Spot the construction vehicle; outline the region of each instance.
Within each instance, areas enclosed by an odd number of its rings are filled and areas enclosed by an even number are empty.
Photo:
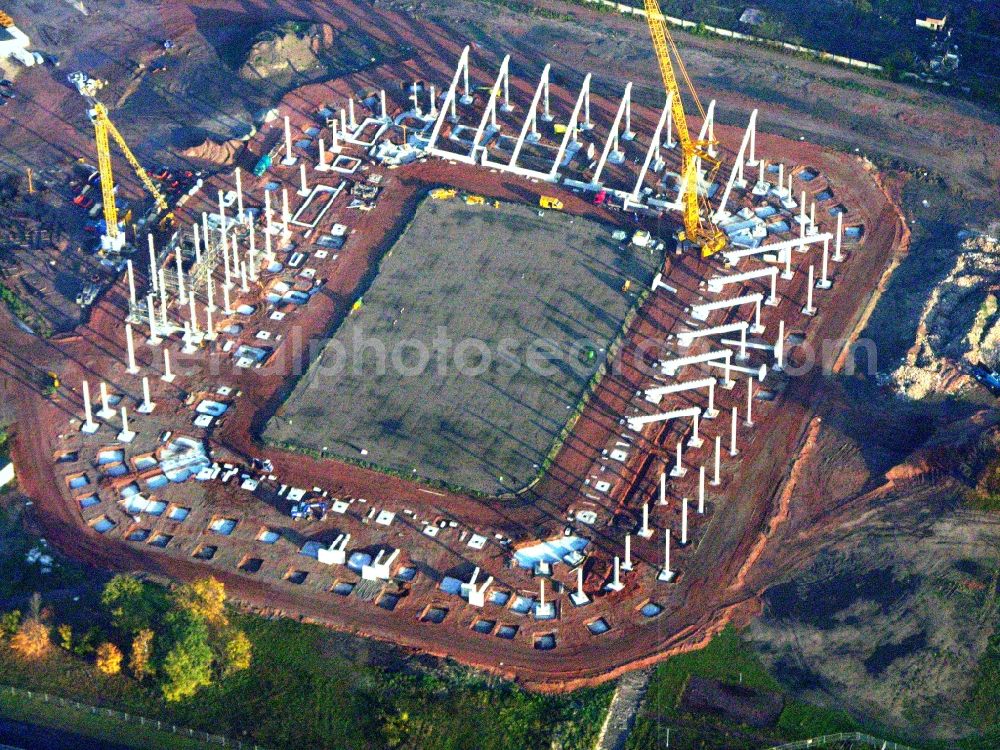
[[[464,200],[467,205],[485,205],[485,200],[484,196],[471,194],[470,195],[466,195]]]
[[[671,98],[671,113],[675,124],[682,157],[681,182],[683,192],[683,232],[677,233],[678,253],[691,246],[700,248],[702,257],[708,257],[724,249],[727,243],[726,234],[701,215],[702,205],[709,214],[707,202],[699,196],[699,166],[704,163],[707,167],[706,180],[710,185],[722,162],[712,154],[715,144],[710,140],[693,140],[688,129],[682,97],[675,70],[680,73],[700,115],[704,119],[705,113],[667,26],[666,20],[656,0],[644,0],[647,21],[665,90]]]
[[[543,209],[562,210],[564,207],[563,202],[558,198],[551,196],[542,195],[539,199],[539,206]]]
[[[456,197],[458,191],[454,188],[435,188],[430,193],[430,198],[437,200],[448,200]]]

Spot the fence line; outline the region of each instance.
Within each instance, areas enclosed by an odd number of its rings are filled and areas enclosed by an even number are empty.
[[[762,44],[812,56],[824,61],[832,62],[874,72],[884,72],[884,67],[880,65],[787,42],[746,34],[732,30],[665,15],[666,22],[685,29],[700,28],[719,36]],[[644,9],[611,0],[584,0],[585,2],[612,8],[623,14],[630,14],[644,17],[646,13]]]
[[[0,697],[4,694],[70,707],[99,716],[104,716],[124,722],[152,728],[179,736],[192,738],[208,744],[214,744],[239,750],[265,750],[258,745],[230,739],[226,737],[178,726],[169,722],[161,721],[112,709],[93,706],[43,692],[23,689],[0,684]]]
[[[797,750],[818,749],[829,743],[836,742],[852,742],[861,743],[882,750],[914,750],[913,748],[890,741],[881,739],[858,732],[841,733],[826,735],[772,747],[767,750]]]

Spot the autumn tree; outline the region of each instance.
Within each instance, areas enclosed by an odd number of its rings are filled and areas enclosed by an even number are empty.
[[[30,618],[24,620],[11,639],[10,644],[12,650],[22,658],[32,660],[39,659],[47,655],[51,647],[50,630],[40,619]]]
[[[227,638],[224,645],[224,656],[223,675],[228,676],[249,668],[252,660],[252,644],[246,633],[241,630],[234,630]]]
[[[136,679],[141,680],[152,672],[153,643],[154,633],[151,629],[143,629],[136,634],[132,642],[131,653],[129,668]]]
[[[116,675],[121,672],[123,657],[121,650],[115,644],[108,642],[104,642],[98,646],[96,653],[96,667],[102,674],[109,675]]]
[[[196,618],[202,619],[210,625],[217,627],[225,626],[228,622],[225,609],[226,598],[224,585],[212,576],[181,585],[175,591],[173,597],[176,606],[181,610],[187,612]]]

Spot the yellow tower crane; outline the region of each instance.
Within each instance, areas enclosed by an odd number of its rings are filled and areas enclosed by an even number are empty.
[[[693,140],[689,131],[675,68],[679,71],[701,117],[705,118],[705,113],[667,26],[666,21],[657,0],[644,0],[647,21],[665,89],[671,97],[671,113],[676,126],[677,136],[682,156],[681,183],[683,192],[683,215],[684,233],[678,237],[681,247],[688,243],[701,248],[702,257],[709,257],[726,247],[726,235],[709,220],[703,219],[701,215],[702,202],[708,214],[707,200],[700,199],[698,189],[698,162],[706,163],[709,185],[721,163],[711,152],[713,142],[709,140]]]
[[[106,233],[102,238],[102,249],[111,252],[118,252],[123,248],[125,240],[124,233],[119,225],[117,208],[115,203],[114,184],[110,151],[110,138],[113,138],[138,177],[154,199],[158,213],[169,210],[167,201],[134,155],[121,134],[110,119],[106,107],[96,100],[92,100],[90,115],[95,131],[95,138],[102,193],[103,209],[106,226]]]

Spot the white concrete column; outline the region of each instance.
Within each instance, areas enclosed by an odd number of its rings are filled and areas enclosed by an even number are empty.
[[[124,443],[129,443],[134,440],[136,433],[130,430],[128,422],[127,409],[123,406],[121,409],[121,417],[123,426],[121,432],[118,433],[117,438],[118,441]]]
[[[213,273],[214,269],[210,269],[206,277],[206,286],[207,308],[210,312],[214,312],[216,309],[214,302],[214,280]]]
[[[129,291],[130,311],[137,307],[136,288],[134,277],[133,267],[131,259],[126,260],[127,278]]]
[[[784,331],[785,323],[783,319],[779,321],[779,328],[778,337],[774,346],[774,350],[775,362],[772,369],[779,372],[783,370],[784,366]]]
[[[747,380],[747,411],[746,418],[744,422],[744,426],[752,427],[754,424],[752,417],[753,395],[753,388],[754,380],[753,376],[749,376]]]
[[[290,123],[289,116],[284,116],[284,125],[285,147],[286,154],[285,159],[281,162],[285,166],[293,166],[298,160],[293,156]]]
[[[678,441],[676,448],[676,462],[674,468],[670,471],[670,476],[676,478],[683,477],[687,471],[682,462],[682,441]]]
[[[225,315],[232,315],[233,311],[231,307],[230,292],[230,287],[224,285],[223,290],[223,299],[224,305],[223,310]]]
[[[168,348],[163,348],[164,370],[164,375],[160,377],[162,381],[170,383],[174,382],[175,376],[171,371],[170,362],[170,353]]]
[[[100,384],[100,394],[102,409],[98,412],[97,416],[105,420],[111,419],[115,412],[111,407],[109,401],[109,396],[106,382],[102,381]]]
[[[325,145],[324,141],[321,137],[318,141],[318,161],[314,168],[317,171],[324,172],[329,170],[330,168],[327,163]]]
[[[148,238],[149,263],[151,287],[154,292],[159,292],[158,275],[153,237],[149,233]]]
[[[770,274],[770,295],[764,300],[764,304],[770,306],[777,306],[780,301],[776,293],[777,269],[772,268],[773,273]],[[791,252],[788,248],[787,262],[790,264],[787,266],[787,270],[790,274],[790,266]]]
[[[674,578],[675,574],[671,569],[670,560],[670,545],[671,533],[669,527],[665,529],[664,556],[664,566],[661,570],[658,576],[658,580],[665,582],[669,582]]]
[[[230,260],[228,250],[228,248],[223,248],[222,256],[223,254],[224,274],[224,288],[231,288],[232,284],[231,277]]]
[[[256,282],[257,280],[257,253],[255,241],[255,228],[251,227],[249,235],[248,266],[249,277],[251,281]]]
[[[241,289],[244,294],[248,293],[249,291],[246,263],[241,260],[240,265]]]
[[[125,327],[127,354],[127,372],[133,375],[138,374],[139,369],[136,363],[135,356],[134,344],[132,327],[130,323],[126,323]]]
[[[828,238],[824,240],[823,247],[821,279],[816,284],[816,288],[825,290],[831,288],[832,284],[829,278],[829,240]]]
[[[148,376],[144,376],[142,379],[142,384],[143,400],[141,404],[137,409],[140,413],[147,414],[154,411],[156,404],[151,399],[149,380]]]
[[[805,307],[802,309],[802,313],[807,316],[814,316],[816,312],[813,302],[814,272],[814,266],[810,264],[809,268],[807,288],[807,299]]]
[[[159,345],[162,340],[157,334],[156,319],[153,294],[149,294],[146,298],[150,333],[147,343],[154,346]]]
[[[620,579],[621,566],[619,557],[614,557],[614,573],[612,582],[607,585],[606,589],[613,591],[621,591],[624,587]]]
[[[192,295],[189,299],[189,314],[191,333],[196,336],[200,333],[197,321],[196,308],[196,298]]]
[[[643,503],[643,516],[642,525],[639,534],[642,537],[647,539],[653,536],[653,531],[649,525],[649,507],[648,503]]]
[[[680,542],[682,546],[686,545],[688,541],[688,498],[684,497],[682,501],[681,537]]]
[[[237,218],[240,223],[246,223],[246,220],[244,206],[244,199],[242,187],[241,172],[240,168],[236,166],[235,173],[235,183],[237,198]]]
[[[210,307],[206,307],[206,330],[205,339],[211,341],[217,339],[213,324],[213,309]]]
[[[704,466],[699,466],[699,477],[698,514],[704,514],[705,496],[706,470]]]
[[[193,226],[193,240],[196,265],[200,266],[202,262],[202,258],[200,238],[200,231],[198,223],[194,221]]]
[[[693,425],[692,434],[687,443],[688,447],[694,448],[698,448],[702,446],[704,441],[699,434],[699,414],[695,413],[693,417]]]
[[[633,565],[631,557],[631,535],[627,533],[625,534],[624,549],[624,560],[621,568],[626,571],[630,571],[633,569]]]
[[[306,166],[304,162],[300,164],[300,188],[297,192],[298,195],[302,197],[307,197],[311,193],[307,183],[306,170]]]
[[[841,253],[841,248],[843,233],[843,213],[837,213],[837,226],[835,242],[835,250],[833,258],[834,262],[843,262],[843,257]]]
[[[380,98],[381,118],[384,120],[388,120],[387,108],[386,99],[386,94],[384,89],[380,89]]]
[[[721,436],[716,435],[715,440],[714,463],[714,476],[711,484],[718,487],[721,483]]]
[[[349,113],[349,117],[352,131],[358,129],[358,123],[355,114],[354,98],[352,97],[348,101]]]
[[[666,494],[666,472],[664,471],[660,473],[659,484],[659,505],[667,505]]]
[[[782,280],[791,280],[794,278],[794,274],[792,270],[792,256],[793,252],[791,247],[789,247],[784,250],[785,260],[785,268],[781,275]]]
[[[85,420],[81,428],[82,432],[89,434],[96,432],[99,426],[93,419],[92,408],[88,381],[84,380],[82,383],[82,390]]]

